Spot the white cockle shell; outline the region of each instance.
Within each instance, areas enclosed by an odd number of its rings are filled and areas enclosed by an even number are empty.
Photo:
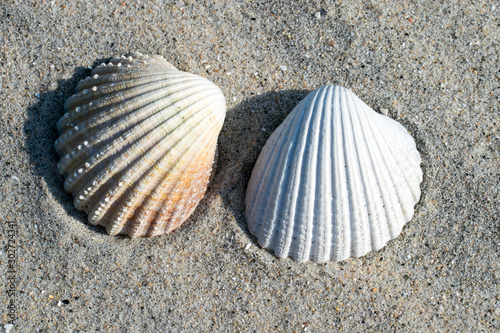
[[[64,189],[73,194],[75,207],[86,212],[91,223],[105,226],[109,234],[126,234],[131,237],[160,235],[170,232],[179,226],[190,216],[206,191],[212,170],[217,139],[223,124],[226,110],[224,97],[220,89],[209,80],[193,74],[180,71],[161,57],[132,53],[96,67],[88,78],[79,82],[76,93],[65,102],[65,115],[57,123],[60,136],[54,145],[61,158],[57,168],[65,178]]]
[[[352,256],[359,257],[370,251],[380,249],[390,240],[398,236],[406,222],[410,220],[420,196],[420,184],[422,180],[421,159],[412,136],[397,122],[374,111],[349,90],[338,86],[326,86],[315,90],[305,97],[293,110],[267,141],[257,161],[248,184],[246,199],[246,219],[251,233],[256,236],[260,245],[273,251],[277,257],[290,257],[299,262],[309,261],[322,262],[332,259],[340,261]]]

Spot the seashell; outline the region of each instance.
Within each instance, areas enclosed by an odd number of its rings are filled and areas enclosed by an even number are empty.
[[[54,146],[61,157],[57,170],[65,177],[64,189],[73,194],[75,207],[86,212],[90,223],[105,226],[109,235],[126,234],[131,237],[160,235],[171,232],[182,224],[192,213],[206,191],[212,171],[217,138],[223,124],[226,110],[224,96],[217,86],[205,78],[178,70],[160,56],[151,56],[134,53],[118,58],[114,58],[107,64],[101,64],[92,71],[91,76],[79,82],[76,93],[65,102],[66,113],[59,120],[57,125],[60,135]]]
[[[331,259],[341,261],[351,256],[360,257],[371,251],[380,249],[390,240],[398,236],[406,222],[410,220],[420,196],[420,184],[422,180],[421,159],[411,135],[397,122],[374,111],[349,90],[338,86],[325,86],[312,92],[299,103],[266,142],[253,170],[246,193],[246,219],[251,233],[256,236],[260,245],[273,251],[277,257],[290,257],[299,262],[309,261],[323,262]]]

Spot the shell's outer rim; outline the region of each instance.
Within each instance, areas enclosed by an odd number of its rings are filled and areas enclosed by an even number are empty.
[[[310,93],[294,108],[283,122],[270,137],[264,146],[252,172],[248,185],[245,201],[246,210],[245,215],[250,231],[257,238],[259,245],[272,251],[278,258],[292,257],[295,261],[304,262],[311,260],[319,263],[331,260],[342,261],[350,257],[361,257],[372,251],[377,251],[384,247],[389,241],[399,236],[404,226],[414,215],[415,207],[419,200],[420,196],[420,186],[423,176],[421,168],[421,157],[416,147],[415,141],[402,125],[391,118],[376,112],[367,105],[348,89],[342,87],[332,86],[325,86],[314,90]],[[252,210],[259,209],[254,207],[250,200],[252,200],[252,185],[255,181],[255,177],[262,177],[262,172],[258,172],[258,176],[254,176],[258,169],[262,168],[262,162],[261,158],[270,148],[265,148],[279,139],[275,138],[288,126],[290,121],[288,118],[294,117],[294,113],[315,94],[330,87],[337,88],[343,93],[350,95],[361,103],[364,108],[370,111],[370,116],[377,116],[389,122],[393,126],[406,133],[412,148],[416,153],[413,157],[418,164],[416,177],[418,180],[418,185],[416,191],[416,196],[405,215],[409,215],[399,229],[388,239],[384,240],[376,246],[354,254],[351,253],[334,258],[334,254],[326,258],[312,258],[312,256],[305,258],[296,257],[293,252],[280,253],[272,240],[270,243],[261,237],[261,234],[254,228],[260,228],[262,223],[258,226],[252,219]],[[266,209],[261,207],[260,209]]]
[[[104,226],[110,234],[120,234],[127,233],[130,237],[143,236],[153,236],[171,232],[188,219],[202,198],[207,189],[210,178],[214,174],[213,169],[217,138],[222,127],[226,111],[225,98],[220,88],[208,79],[191,73],[180,71],[167,61],[161,56],[153,55],[145,55],[137,52],[133,52],[122,56],[113,58],[107,63],[103,63],[92,70],[91,76],[79,83],[93,88],[86,92],[91,97],[86,103],[90,101],[90,105],[97,104],[92,96],[94,92],[98,91],[99,87],[92,85],[92,80],[100,79],[102,75],[107,76],[122,75],[118,73],[140,73],[144,67],[149,71],[160,71],[165,74],[172,73],[183,73],[174,75],[180,75],[188,80],[194,80],[202,83],[206,86],[213,90],[212,97],[206,102],[210,102],[209,114],[208,118],[204,118],[205,111],[195,118],[197,123],[202,124],[200,121],[207,122],[203,127],[204,131],[209,137],[200,136],[196,135],[197,140],[205,140],[201,146],[214,146],[203,153],[206,157],[207,163],[198,162],[192,165],[196,168],[200,164],[200,170],[204,170],[202,177],[193,188],[194,192],[188,196],[195,198],[193,202],[191,199],[182,199],[180,202],[187,201],[186,205],[188,213],[174,211],[171,216],[175,216],[176,226],[171,229],[168,224],[165,227],[166,232],[162,232],[150,234],[138,234],[130,233],[122,228],[121,230],[114,227],[109,222],[104,223],[100,220],[94,221],[91,217],[92,213],[84,207],[80,208],[88,213],[89,220],[93,224],[98,224]],[[70,154],[73,154],[81,149],[85,150],[89,145],[77,142],[60,143],[63,135],[71,131],[80,130],[78,127],[79,123],[77,117],[74,125],[70,123],[60,131],[60,135],[55,144],[56,148],[60,144],[65,145],[70,144],[77,148]],[[58,122],[65,121],[69,114],[76,112],[82,107],[76,105],[69,106],[70,101],[82,94],[83,88],[68,99],[65,104],[66,113]],[[79,198],[74,195],[79,192],[85,195],[84,188],[77,186],[75,190],[71,191],[75,197],[75,203]],[[186,147],[191,146],[194,154],[199,150],[198,145],[188,145],[186,141]],[[186,140],[196,133],[191,134],[187,133]],[[115,92],[114,87],[111,93],[115,95],[121,91]],[[132,79],[136,77],[141,74],[133,74]],[[107,112],[105,108],[100,111],[94,112]],[[183,163],[184,157],[182,157],[179,163]],[[199,88],[193,89],[204,89],[202,84]],[[189,122],[192,117],[187,114]],[[100,106],[92,106],[98,110]],[[74,155],[67,155],[69,159]],[[140,105],[137,110],[142,109]],[[81,172],[77,170],[75,174]],[[186,104],[181,101],[182,105]],[[111,193],[116,190],[112,189]],[[65,157],[61,154],[61,158]],[[72,174],[71,171],[68,176]]]

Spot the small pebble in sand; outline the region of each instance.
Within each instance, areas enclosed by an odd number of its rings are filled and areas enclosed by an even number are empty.
[[[5,333],[9,333],[12,328],[13,328],[13,324],[5,324],[4,327],[4,331]]]

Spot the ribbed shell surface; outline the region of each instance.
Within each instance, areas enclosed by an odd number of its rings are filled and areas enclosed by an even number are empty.
[[[422,180],[421,159],[413,139],[399,123],[374,111],[349,90],[338,86],[325,86],[312,92],[299,103],[267,141],[255,165],[248,185],[246,197],[246,217],[250,232],[256,236],[260,245],[271,250],[279,257],[290,257],[299,262],[309,261],[322,262],[332,259],[340,261],[352,256],[359,257],[372,250],[379,250],[390,240],[398,236],[406,222],[410,220],[420,196],[420,184]]]
[[[212,169],[217,138],[223,123],[226,109],[223,94],[217,86],[205,78],[178,70],[160,56],[150,56],[136,53],[114,59],[107,63],[94,68],[90,76],[77,85],[77,92],[65,102],[65,115],[57,123],[60,136],[54,145],[61,158],[57,168],[65,178],[64,189],[73,194],[75,207],[86,212],[91,223],[104,226],[109,234],[126,234],[131,237],[160,235],[170,232],[182,224],[194,210],[206,191]]]

